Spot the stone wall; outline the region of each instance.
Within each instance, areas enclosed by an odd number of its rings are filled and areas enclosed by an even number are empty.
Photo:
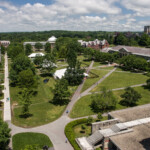
[[[120,122],[119,121],[118,119],[111,119],[113,120],[109,120],[100,122],[92,123],[92,133],[93,133],[98,130],[100,130],[104,128],[106,128],[113,125]]]

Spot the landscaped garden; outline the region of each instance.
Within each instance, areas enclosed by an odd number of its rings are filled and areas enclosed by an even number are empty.
[[[49,138],[45,135],[40,133],[34,133],[28,132],[30,133],[21,133],[17,134],[12,137],[13,149],[14,150],[19,150],[23,149],[24,150],[26,146],[36,146],[36,145],[40,148],[42,149],[44,146],[53,147],[52,143]]]
[[[95,119],[91,117],[86,118],[88,119],[82,119],[73,121],[66,125],[65,129],[65,133],[69,141],[75,150],[80,150],[80,149],[75,140],[76,138],[83,137],[91,135],[92,128],[91,127],[91,123],[98,121],[103,121],[109,119],[106,117],[102,117],[102,119],[98,120],[100,119]]]

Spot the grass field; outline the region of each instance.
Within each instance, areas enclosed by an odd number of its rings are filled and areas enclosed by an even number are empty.
[[[35,133],[20,133],[18,134],[17,134],[12,137],[13,149],[14,150],[20,150],[24,149],[26,145],[39,145],[41,149],[46,145],[50,147],[53,147],[52,143],[48,137],[49,136],[43,135],[45,134]]]
[[[117,88],[126,87],[133,85],[145,83],[146,81],[149,77],[145,76],[147,75],[133,73],[123,72],[125,73],[119,72],[113,72],[109,77],[105,79],[102,83],[92,90],[92,92],[100,91],[103,88],[101,87],[106,87],[108,89],[113,89]]]
[[[96,70],[92,69],[89,74],[89,76],[86,80],[82,89],[82,92],[89,88],[91,86],[96,82],[101,79],[104,75],[105,75],[110,71],[102,70]]]
[[[91,99],[91,95],[86,95],[88,96],[82,97],[79,101],[78,100],[75,104],[70,114],[71,119],[72,118],[75,118],[80,117],[87,116],[95,114],[91,109],[90,105],[91,105],[92,100]],[[150,96],[150,90],[146,89],[143,88],[145,87],[135,87],[137,88],[133,88],[137,91],[142,95],[142,97],[137,103],[137,105],[141,105],[150,103],[149,94]],[[122,109],[126,108],[126,107],[119,104],[119,103],[121,99],[120,95],[124,93],[124,90],[121,90],[113,92],[116,97],[118,101],[118,103],[116,107],[116,111],[118,109]]]
[[[53,96],[52,88],[54,88],[55,81],[53,78],[49,78],[49,82],[45,84],[43,81],[46,78],[40,77],[39,81],[39,85],[37,90],[37,94],[31,98],[32,102],[32,104],[30,107],[30,112],[32,115],[32,116],[26,119],[20,117],[21,111],[21,106],[19,102],[18,96],[18,92],[22,89],[20,89],[17,87],[11,87],[10,90],[12,106],[13,105],[16,107],[14,107],[12,120],[15,125],[26,127],[30,127],[37,126],[48,123],[52,121],[53,121],[59,117],[60,117],[66,106],[56,106],[49,102],[52,100]],[[17,105],[17,106],[14,105],[18,104]]]

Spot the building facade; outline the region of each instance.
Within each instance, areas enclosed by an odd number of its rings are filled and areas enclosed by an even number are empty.
[[[105,49],[103,48],[108,48],[109,46],[109,45],[108,41],[104,39],[105,40],[101,41],[97,39],[93,41],[89,41],[87,42],[82,40],[78,40],[78,42],[82,45],[80,46],[92,48],[96,50]]]
[[[42,49],[39,50],[44,50],[44,48],[46,44],[46,43],[50,43],[51,45],[51,49],[53,49],[55,45],[55,43],[57,39],[55,36],[50,37],[47,41],[39,42],[25,42],[23,43],[24,49],[26,45],[29,44],[32,46],[33,51],[36,51],[35,44],[38,43],[39,43],[43,46]]]
[[[150,35],[150,26],[146,26],[145,25],[144,30],[145,33]]]
[[[6,48],[10,45],[10,41],[6,41],[2,40],[4,41],[0,41],[0,45],[4,46]]]

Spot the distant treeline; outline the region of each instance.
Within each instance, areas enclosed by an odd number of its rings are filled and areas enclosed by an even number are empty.
[[[150,37],[147,35],[140,32],[114,32],[96,31],[64,31],[56,30],[54,31],[50,31],[32,32],[22,32],[0,33],[0,40],[9,40],[13,43],[21,43],[27,41],[47,41],[49,37],[54,36],[58,37],[56,38],[63,37],[68,37],[73,38],[82,39],[86,41],[97,39],[101,40],[106,39],[110,44],[119,45],[139,46],[141,46],[150,47]]]

